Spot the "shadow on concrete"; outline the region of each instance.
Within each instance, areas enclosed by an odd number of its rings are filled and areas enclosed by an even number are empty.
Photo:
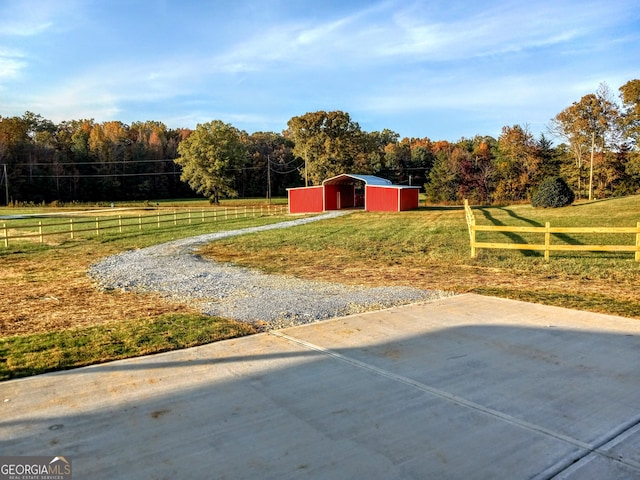
[[[0,426],[0,451],[5,455],[62,455],[72,458],[76,478],[384,478],[585,478],[583,467],[604,462],[608,478],[640,478],[640,433],[618,444],[616,439],[640,422],[640,336],[568,329],[473,325],[434,329],[426,333],[392,332],[389,340],[349,346],[355,337],[327,321],[328,332],[322,341],[307,338],[309,330],[296,328],[193,349],[1,383],[6,402]],[[557,476],[574,470],[576,476]]]

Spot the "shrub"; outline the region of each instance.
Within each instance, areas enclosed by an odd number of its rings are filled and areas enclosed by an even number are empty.
[[[548,177],[541,183],[532,198],[532,206],[545,208],[549,207],[554,208],[567,206],[572,204],[576,196],[564,180],[560,177]]]

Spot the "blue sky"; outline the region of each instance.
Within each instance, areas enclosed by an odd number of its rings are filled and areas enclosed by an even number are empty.
[[[218,119],[251,133],[258,131],[282,131],[291,117],[318,110],[344,110],[366,131],[392,130],[403,136],[453,140],[478,134],[498,137],[503,125],[527,125],[536,135],[545,132],[550,119],[585,94],[594,92],[605,81],[614,93],[629,80],[640,78],[640,9],[636,0],[512,0],[478,1],[366,0],[0,0],[0,116],[21,116],[27,109],[55,122],[74,119],[117,120],[127,123],[156,119],[175,129]]]

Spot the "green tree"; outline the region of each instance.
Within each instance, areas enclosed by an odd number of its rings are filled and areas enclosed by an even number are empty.
[[[411,146],[409,138],[404,138],[399,142],[391,143],[387,144],[384,150],[385,174],[382,176],[387,177],[396,183],[401,183],[404,179],[406,169],[409,167],[411,160]]]
[[[498,140],[498,156],[495,163],[497,182],[495,189],[495,199],[499,201],[519,201],[527,199],[530,194],[531,188],[537,184],[541,173],[541,159],[536,143],[532,134],[526,126],[515,125],[511,127],[507,126],[503,127],[502,132]]]
[[[294,155],[302,159],[305,163],[305,183],[319,184],[326,179],[353,170],[355,166],[364,163],[362,157],[366,143],[366,136],[361,130],[359,125],[350,118],[349,114],[341,111],[334,111],[330,112],[318,111],[291,118],[287,123],[288,129],[284,135],[293,140],[295,146],[293,151]]]
[[[542,181],[540,185],[533,195],[532,198],[532,207],[554,208],[563,207],[572,204],[575,198],[574,194],[562,177],[548,177]]]
[[[237,196],[237,192],[233,186],[236,171],[242,168],[246,157],[246,148],[242,138],[242,133],[236,128],[217,119],[208,123],[198,125],[191,135],[180,143],[178,147],[179,157],[174,161],[182,167],[181,179],[189,184],[193,190],[210,198],[212,202],[217,204],[222,196],[233,197]]]
[[[366,168],[358,173],[370,173],[379,175],[387,169],[385,153],[388,145],[398,144],[399,134],[388,129],[383,129],[382,132],[375,131],[363,134],[364,151],[366,152]]]
[[[562,160],[563,149],[554,148],[552,140],[548,138],[543,134],[541,134],[536,144],[541,163],[539,168],[540,178],[559,176],[560,167]]]

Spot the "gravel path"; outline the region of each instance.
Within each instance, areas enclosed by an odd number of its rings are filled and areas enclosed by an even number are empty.
[[[336,211],[317,216],[262,226],[202,235],[170,242],[109,257],[91,267],[89,273],[103,289],[119,289],[146,292],[157,292],[171,299],[181,301],[197,307],[204,313],[254,323],[265,323],[267,328],[281,328],[371,310],[443,297],[452,294],[440,291],[428,291],[407,287],[379,287],[375,288],[351,286],[321,281],[304,280],[288,276],[264,274],[258,271],[204,259],[193,253],[197,248],[216,240],[238,235],[274,229],[287,228],[342,215],[348,212]]]

